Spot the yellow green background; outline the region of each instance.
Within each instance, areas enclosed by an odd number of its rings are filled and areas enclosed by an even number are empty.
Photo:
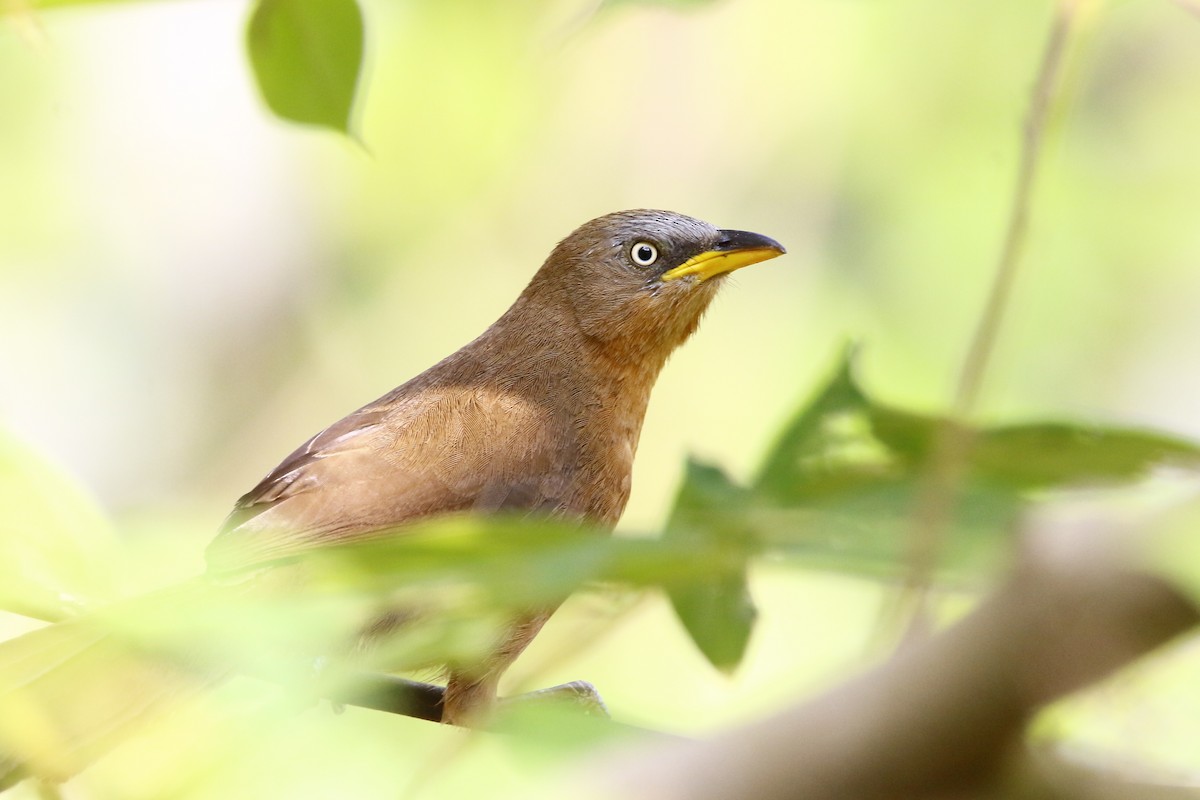
[[[579,0],[366,0],[367,57],[352,139],[276,120],[258,100],[243,49],[244,2],[182,0],[76,7],[0,17],[0,425],[86,486],[139,558],[122,577],[128,592],[200,571],[202,549],[235,498],[307,436],[469,341],[508,306],[556,241],[585,220],[619,208],[665,207],[779,239],[790,254],[734,276],[694,339],[673,358],[658,384],[644,430],[624,530],[651,533],[660,525],[689,452],[747,477],[776,431],[828,370],[845,339],[862,341],[861,377],[876,396],[928,410],[945,407],[1000,249],[1028,99],[1055,5],[1049,2],[782,0],[601,4]],[[1200,438],[1200,20],[1186,2],[1085,2],[1050,125],[1023,268],[981,401],[983,419],[1076,418],[1149,425]],[[619,720],[675,731],[708,730],[837,681],[866,661],[880,589],[865,582],[766,566],[755,575],[762,620],[746,662],[733,677],[718,676],[694,650],[660,598],[581,597],[571,603],[512,672],[514,686],[592,679]],[[495,742],[462,744],[453,732],[352,709],[338,718],[321,708],[240,749],[229,772],[205,768],[178,796],[322,796],[383,793],[423,765],[447,763],[424,788],[434,797],[525,792],[529,763]],[[1196,664],[1192,656],[1128,678],[1092,697],[1072,735],[1155,759],[1193,768],[1198,699],[1174,674]],[[83,780],[81,797],[156,796],[144,743],[122,750]]]

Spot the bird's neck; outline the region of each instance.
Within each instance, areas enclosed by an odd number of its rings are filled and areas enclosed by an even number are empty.
[[[617,522],[629,497],[631,473],[651,389],[670,352],[671,338],[615,336],[595,336],[581,323],[570,298],[545,289],[532,294],[528,289],[505,315],[477,339],[422,376],[421,385],[485,386],[522,402],[525,407],[540,409],[539,422],[530,431],[533,443],[548,436],[555,442],[552,470],[571,478],[560,499],[561,508],[609,526]],[[646,342],[657,342],[659,347],[647,347]],[[675,337],[681,342],[686,332]]]
[[[589,334],[579,322],[568,299],[543,290],[533,299],[527,291],[478,341],[491,354],[497,375],[504,374],[525,392],[546,392],[545,402],[573,403],[592,408],[600,406],[609,414],[637,420],[638,427],[645,413],[651,389],[667,359],[670,349],[650,346],[632,337],[599,337]]]

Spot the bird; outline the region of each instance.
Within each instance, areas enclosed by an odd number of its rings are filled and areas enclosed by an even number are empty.
[[[585,223],[557,244],[509,309],[477,338],[420,374],[320,431],[297,448],[238,500],[206,552],[207,580],[229,580],[332,545],[364,541],[381,534],[403,535],[405,524],[457,512],[543,514],[610,529],[618,522],[630,496],[634,458],[653,386],[671,353],[693,334],[723,281],[733,271],[786,253],[784,247],[766,235],[723,228],[671,211],[639,209],[611,213]],[[441,721],[470,726],[495,705],[499,678],[539,631],[555,609],[532,609],[510,623],[492,653],[480,663],[450,666],[442,700]],[[0,665],[20,640],[0,643]],[[0,725],[0,784],[7,754]]]

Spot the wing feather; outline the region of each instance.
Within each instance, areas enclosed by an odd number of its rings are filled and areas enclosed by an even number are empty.
[[[211,571],[229,571],[285,558],[327,543],[354,541],[429,515],[458,511],[512,508],[552,510],[565,502],[564,470],[574,459],[570,435],[554,435],[554,419],[541,408],[520,397],[482,390],[450,389],[428,389],[410,396],[384,398],[345,417],[306,441],[238,502],[206,554]]]

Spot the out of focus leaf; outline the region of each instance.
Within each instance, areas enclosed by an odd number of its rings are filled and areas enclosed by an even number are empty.
[[[534,765],[551,763],[566,756],[579,756],[600,746],[630,745],[645,740],[650,733],[646,730],[623,725],[612,720],[586,713],[587,709],[574,705],[569,699],[546,703],[524,702],[502,705],[491,729],[508,734],[501,742],[509,751]]]
[[[279,116],[292,121],[318,125],[349,133],[350,115],[362,62],[364,31],[362,14],[356,0],[259,0],[250,19],[247,38],[249,55],[260,90],[268,106]]]
[[[672,605],[692,640],[711,664],[723,672],[731,672],[739,665],[744,655],[757,614],[750,594],[743,561],[740,569],[733,569],[704,583],[678,587],[668,592]]]
[[[815,498],[854,490],[861,485],[869,486],[880,479],[920,475],[943,426],[953,424],[943,418],[906,411],[879,403],[866,395],[853,377],[853,350],[847,350],[830,380],[791,422],[765,460],[754,486],[755,490],[787,505],[802,504]],[[967,430],[971,442],[968,479],[1015,491],[1058,488],[1137,480],[1158,466],[1200,466],[1200,445],[1157,432],[1073,422],[1031,422]]]
[[[806,404],[785,429],[765,458],[754,486],[755,491],[791,503],[801,496],[823,490],[835,490],[844,486],[854,470],[847,469],[852,464],[869,471],[882,465],[886,455],[871,445],[866,414],[870,407],[869,401],[857,385],[853,375],[854,346],[848,346],[844,350],[835,371],[824,387]]]
[[[131,2],[141,2],[145,0],[30,0],[29,6],[35,9],[49,9],[85,5],[110,5],[127,4]],[[0,7],[0,16],[7,12],[13,12],[21,10],[21,4],[3,3]]]
[[[869,574],[894,574],[901,568],[912,523],[911,516],[931,453],[948,420],[886,406],[867,396],[853,375],[853,348],[847,348],[828,382],[800,411],[765,458],[750,495],[742,501],[745,525],[766,552],[779,552],[812,565]],[[1021,505],[1029,500],[1029,492],[1138,480],[1158,466],[1200,466],[1200,446],[1160,433],[1079,423],[1034,422],[973,429],[963,432],[971,441],[965,478],[955,502],[949,536],[941,554],[942,577],[973,574],[1006,551]]]
[[[68,616],[89,600],[107,598],[112,590],[103,561],[112,544],[110,525],[89,496],[68,476],[0,430],[0,607],[37,618],[58,619]]]
[[[1200,500],[1193,499],[1173,509],[1157,521],[1139,554],[1142,566],[1164,579],[1200,608]]]
[[[757,612],[750,597],[746,572],[748,559],[754,548],[746,526],[747,492],[734,484],[717,468],[689,460],[683,483],[664,534],[664,542],[682,544],[685,548],[717,552],[719,569],[706,580],[679,583],[668,586],[667,592],[676,613],[695,644],[714,666],[728,672],[739,664],[745,652]]]
[[[1194,468],[1200,465],[1200,445],[1159,433],[1141,430],[1060,422],[1056,423],[1036,423],[989,428],[981,432],[973,452],[972,469],[980,479],[1026,489],[1050,488],[1078,484],[1126,482],[1144,478],[1149,471],[1157,467],[1178,466]]]
[[[1200,467],[1200,446],[1165,434],[1135,429],[1066,422],[1033,422],[982,428],[970,432],[972,439],[969,461],[971,475],[975,479],[1021,491],[1140,480],[1155,467]],[[893,454],[919,467],[928,456],[938,429],[945,421],[935,417],[905,412],[873,403],[869,413],[872,432]]]
[[[351,112],[361,70],[364,45],[364,22],[357,0],[258,0],[251,15],[247,33],[248,52],[258,86],[267,105],[278,116],[291,121],[322,126],[349,133]],[[125,4],[133,0],[30,0],[28,8],[43,10],[80,6]],[[0,3],[0,15],[22,12],[27,8],[21,3]]]
[[[451,595],[516,608],[559,601],[580,586],[590,582],[620,582],[639,586],[666,585],[708,578],[721,567],[721,554],[711,547],[674,539],[612,538],[605,533],[562,520],[495,516],[457,516],[432,519],[406,526],[401,536],[381,532],[376,540],[351,545],[318,548],[299,561],[308,582],[326,591],[354,591],[362,593],[413,591],[429,597],[443,591]]]
[[[767,500],[750,510],[764,551],[812,568],[833,570],[866,577],[895,578],[904,567],[911,530],[911,514],[922,486],[915,475],[859,482],[854,489],[820,498],[799,507],[782,507]],[[1005,560],[1023,501],[1011,491],[969,483],[957,498],[950,535],[938,557],[938,579],[955,584],[968,583],[989,572]]]
[[[695,606],[705,650],[723,667],[739,658],[749,631],[744,591],[744,569],[750,544],[710,535],[639,539],[613,538],[560,521],[510,518],[449,517],[410,526],[402,536],[382,536],[376,541],[322,548],[269,569],[200,580],[108,607],[87,619],[126,646],[208,671],[237,671],[300,687],[313,682],[312,665],[327,656],[334,659],[321,683],[343,679],[335,659],[353,651],[353,671],[419,669],[442,663],[468,663],[486,657],[513,618],[531,608],[552,607],[581,586],[598,581],[698,590],[684,606]],[[383,612],[413,613],[399,626],[362,649],[359,637]],[[21,642],[0,643],[0,667],[14,652],[19,663]]]
[[[686,9],[691,8],[697,8],[714,4],[716,0],[603,0],[601,8],[628,5],[636,5],[655,6]]]

